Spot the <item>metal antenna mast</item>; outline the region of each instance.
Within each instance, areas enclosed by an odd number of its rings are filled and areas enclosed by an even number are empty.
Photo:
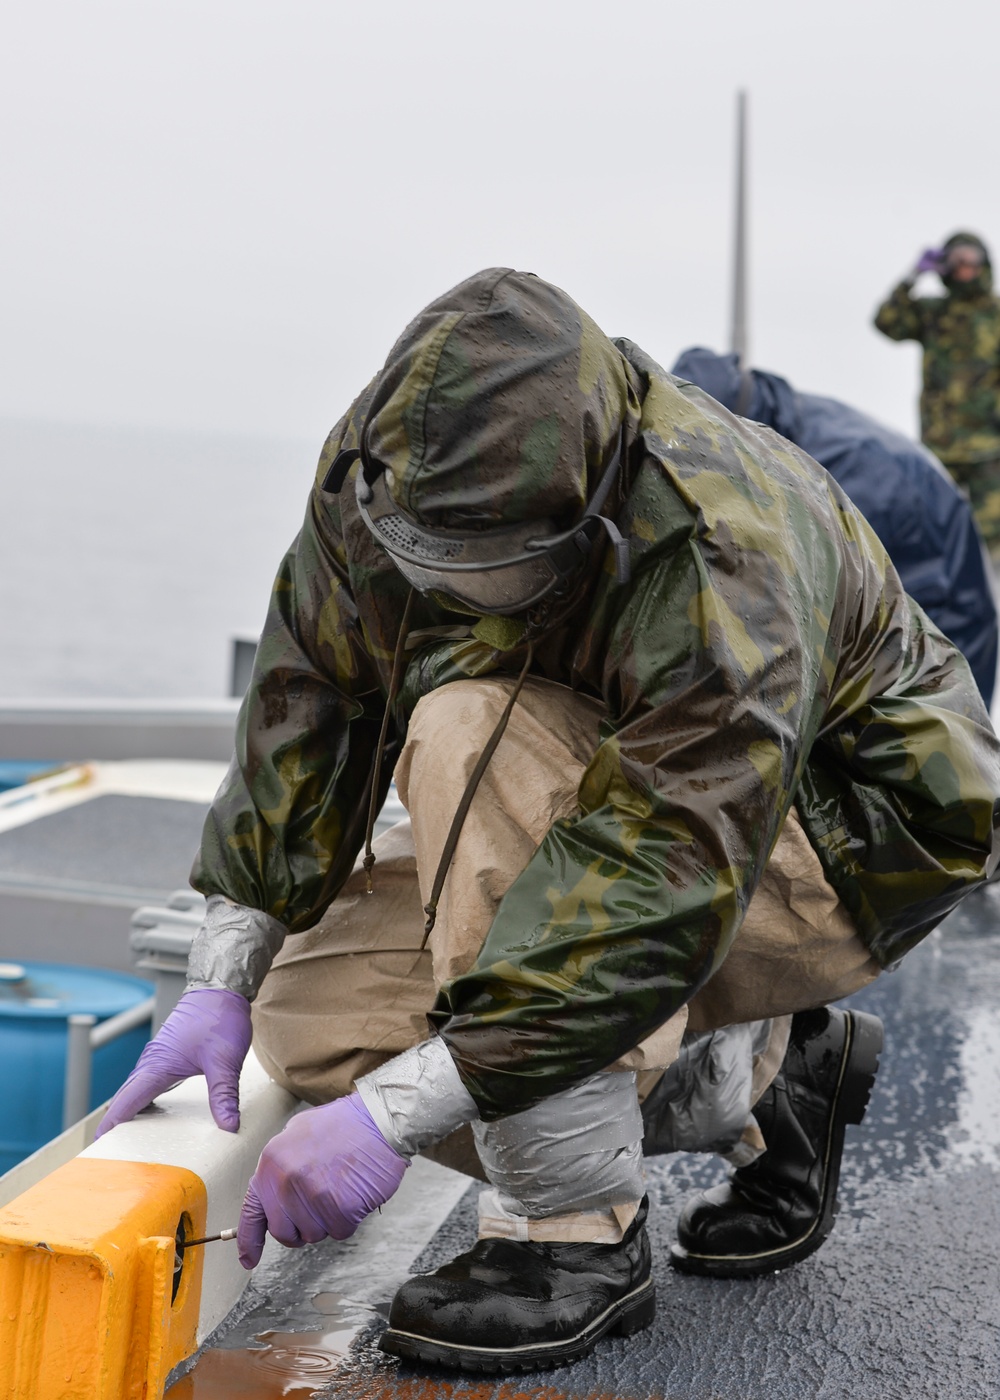
[[[741,367],[748,368],[746,247],[747,239],[746,196],[746,91],[740,90],[737,95],[736,181],[734,232],[734,264],[730,348],[737,356]]]

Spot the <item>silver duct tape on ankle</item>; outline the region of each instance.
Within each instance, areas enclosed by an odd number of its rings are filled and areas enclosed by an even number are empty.
[[[208,898],[204,920],[192,943],[188,961],[187,988],[214,988],[231,990],[253,1001],[277,953],[283,945],[287,930],[280,922],[262,911],[235,904],[219,895]]]
[[[487,1124],[476,1120],[472,1125],[481,1162],[505,1209],[521,1216],[548,1216],[569,1210],[602,1209],[640,1199],[645,1190],[642,1160],[642,1124],[636,1093],[636,1075],[631,1072],[601,1073],[520,1113]]]
[[[754,1060],[767,1049],[772,1024],[770,1020],[734,1024],[715,1031],[685,1032],[677,1059],[666,1070],[644,1105],[646,1155],[680,1152],[729,1154],[738,1145],[750,1118]]]
[[[400,1154],[409,1157],[479,1116],[474,1101],[462,1082],[444,1042],[437,1036],[388,1061],[378,1069],[356,1081],[356,1087],[369,1113],[387,1142]]]

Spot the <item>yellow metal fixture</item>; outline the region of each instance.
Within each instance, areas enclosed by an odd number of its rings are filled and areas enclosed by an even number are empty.
[[[203,1250],[185,1251],[178,1245],[205,1233],[206,1187],[195,1173],[179,1167],[82,1157],[73,1159],[0,1210],[0,1400],[159,1400],[169,1370],[195,1350],[201,1291]]]

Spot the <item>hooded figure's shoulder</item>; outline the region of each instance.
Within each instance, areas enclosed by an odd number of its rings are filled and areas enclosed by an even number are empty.
[[[617,341],[617,346],[642,379],[641,463],[635,472],[620,524],[639,542],[644,559],[693,552],[699,556],[696,573],[725,590],[732,585],[742,597],[766,598],[770,618],[804,618],[815,610],[828,617],[843,611],[845,594],[862,590],[873,599],[880,594],[886,566],[885,553],[871,529],[822,467],[802,450],[767,426],[738,417],[697,386],[671,375],[631,342]]]
[[[643,382],[641,433],[646,452],[658,462],[680,492],[701,512],[727,513],[734,523],[763,511],[790,511],[789,495],[799,497],[819,519],[836,514],[825,474],[813,459],[769,427],[737,416],[699,386],[667,372],[633,342],[620,340],[616,344]]]

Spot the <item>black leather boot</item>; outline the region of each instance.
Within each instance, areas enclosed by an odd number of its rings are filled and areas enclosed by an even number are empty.
[[[671,1251],[671,1264],[684,1272],[725,1277],[760,1275],[792,1265],[818,1249],[833,1228],[845,1126],[862,1122],[876,1073],[883,1040],[883,1025],[875,1015],[824,1008],[795,1015],[782,1070],[754,1108],[767,1150],[752,1163],[735,1171],[729,1183],[700,1194],[685,1205],[678,1223],[678,1242]]]
[[[482,1373],[528,1372],[572,1361],[588,1354],[607,1333],[630,1335],[651,1324],[655,1311],[655,1294],[651,1274],[650,1249],[645,1227],[646,1198],[619,1245],[518,1242],[507,1239],[485,1239],[433,1273],[412,1277],[399,1289],[391,1305],[388,1327],[379,1344],[382,1350],[402,1357]]]

